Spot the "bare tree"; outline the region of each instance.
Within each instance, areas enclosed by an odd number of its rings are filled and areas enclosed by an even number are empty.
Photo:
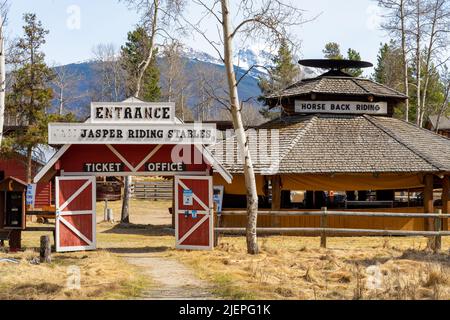
[[[228,106],[228,93],[224,89],[227,85],[226,77],[223,71],[214,66],[203,64],[197,64],[194,69],[193,73],[196,80],[192,87],[193,95],[197,97],[197,103],[194,107],[197,121],[204,121],[208,120],[221,109],[225,106]]]
[[[170,34],[169,30],[173,29],[173,25],[177,25],[176,23],[178,15],[183,11],[185,4],[185,0],[118,0],[128,4],[130,8],[134,8],[141,13],[142,24],[147,30],[150,40],[148,51],[146,58],[139,66],[139,71],[137,76],[135,97],[138,97],[141,90],[143,77],[153,58],[156,46],[156,41],[158,36],[165,38],[173,38]]]
[[[145,59],[139,64],[139,70],[136,78],[136,84],[135,97],[139,97],[141,90],[143,77],[153,58],[155,52],[157,36],[161,36],[165,38],[172,38],[169,31],[173,29],[172,23],[176,24],[178,15],[184,10],[185,0],[118,0],[128,4],[130,8],[134,8],[141,13],[141,22],[145,29],[147,30],[150,41],[148,48],[148,52]],[[122,205],[122,222],[128,222],[129,218],[129,201],[131,190],[131,177],[127,176],[125,179],[125,186],[124,197]]]
[[[437,118],[435,128],[435,132],[438,133],[440,125],[441,118],[449,111],[450,103],[450,71],[449,71],[447,66],[445,65],[444,64],[443,69],[441,76],[441,80],[444,85],[445,89],[442,103],[439,107],[437,111]]]
[[[185,118],[185,104],[186,102],[188,89],[190,85],[186,73],[186,62],[183,56],[183,45],[177,40],[172,40],[163,46],[162,55],[161,74],[165,75],[162,77],[163,96],[167,101],[176,103],[176,113],[183,121]]]
[[[91,93],[93,96],[93,100],[100,101],[118,101],[125,97],[125,76],[120,61],[120,57],[118,51],[113,44],[99,44],[93,48],[93,52],[96,63],[95,68],[94,68],[98,75],[97,80],[96,90]]]
[[[450,24],[450,2],[447,0],[431,0],[427,5],[426,13],[425,17],[426,21],[425,23],[426,27],[424,32],[429,41],[425,49],[425,55],[424,59],[425,65],[423,70],[424,74],[422,96],[420,100],[421,103],[419,119],[419,125],[422,126],[424,121],[424,117],[427,107],[427,94],[431,76],[432,76],[434,70],[447,62],[450,57],[448,50],[449,46]],[[434,58],[435,63],[432,62]]]
[[[404,91],[405,95],[409,97],[409,83],[408,58],[407,33],[406,27],[407,21],[410,14],[408,10],[407,3],[408,0],[378,0],[379,5],[389,11],[387,15],[388,21],[382,25],[382,28],[386,30],[397,39],[400,38],[401,48],[402,53],[403,81]],[[409,98],[405,102],[405,120],[409,122]]]
[[[252,103],[243,103],[242,111],[242,116],[243,124],[245,128],[253,128],[258,126],[262,124],[268,120],[261,114],[260,110],[260,106]],[[226,109],[222,108],[219,114],[219,118],[226,120],[232,120],[231,115]]]
[[[84,80],[82,74],[71,68],[67,65],[62,65],[52,68],[55,72],[55,77],[52,83],[54,87],[55,93],[55,99],[58,105],[58,111],[59,115],[63,115],[68,104],[75,102],[87,96],[87,94],[85,93],[78,94],[76,90],[76,86],[80,81]]]
[[[228,102],[225,106],[231,113],[236,136],[242,159],[247,193],[247,226],[246,230],[247,250],[249,254],[258,254],[258,248],[256,231],[258,208],[258,197],[253,163],[248,144],[248,138],[244,128],[242,113],[242,103],[239,98],[238,86],[243,77],[237,79],[233,63],[234,43],[240,35],[244,39],[257,39],[273,45],[278,45],[282,39],[288,39],[292,41],[293,37],[287,34],[288,27],[305,23],[302,19],[303,11],[290,4],[277,0],[266,0],[258,1],[244,0],[236,4],[237,8],[233,8],[228,0],[217,0],[207,3],[202,0],[192,1],[205,10],[205,14],[215,20],[220,39],[216,41],[210,38],[200,26],[203,18],[196,25],[185,19],[185,21],[205,39],[214,49],[225,65],[228,90]],[[240,17],[239,21],[232,21],[235,16]]]
[[[6,83],[6,65],[5,60],[6,62],[5,55],[6,55],[4,33],[4,28],[7,17],[8,8],[8,1],[4,1],[0,6],[0,147],[1,147],[3,135],[4,118],[5,110]]]

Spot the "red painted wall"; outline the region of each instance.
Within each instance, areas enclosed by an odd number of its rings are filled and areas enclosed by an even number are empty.
[[[26,182],[26,170],[25,165],[22,159],[18,156],[17,158],[9,159],[0,159],[0,171],[4,171],[4,177],[14,177],[23,181]],[[35,208],[42,208],[51,205],[52,197],[51,186],[51,182],[46,183],[39,183],[37,186]],[[33,176],[36,174],[40,166],[36,163],[33,169]]]
[[[66,172],[84,172],[84,163],[116,163],[123,162],[105,145],[72,145],[60,159],[60,168]],[[155,145],[114,145],[115,149],[135,168],[152,150],[158,146]],[[205,171],[208,166],[202,158],[201,153],[193,146],[186,146],[184,150],[175,149],[175,154],[183,158],[190,159],[186,165],[186,171]],[[181,148],[173,145],[163,145],[147,163],[151,162],[160,163],[172,163],[172,152],[174,148]],[[138,169],[138,173],[145,171],[145,165]],[[130,169],[124,165],[124,172],[130,172]],[[198,159],[201,161],[194,161]]]

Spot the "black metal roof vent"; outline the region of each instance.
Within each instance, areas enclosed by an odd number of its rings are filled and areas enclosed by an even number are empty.
[[[305,60],[300,60],[299,64],[306,67],[325,69],[329,69],[329,71],[319,76],[322,77],[354,77],[343,70],[354,69],[368,68],[373,66],[373,64],[369,62],[363,61],[349,60],[341,59],[343,60],[327,59],[307,59]]]
[[[372,63],[364,61],[349,60],[341,59],[343,60],[325,59],[307,59],[305,60],[300,60],[299,63],[300,65],[308,67],[324,69],[337,70],[339,71],[345,69],[356,69],[373,67]]]

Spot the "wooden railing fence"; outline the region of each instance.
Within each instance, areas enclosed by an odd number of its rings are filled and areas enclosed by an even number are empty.
[[[135,182],[132,186],[131,191],[132,189],[132,196],[137,199],[154,200],[154,201],[159,200],[173,200],[173,181],[150,181],[148,182]]]
[[[321,240],[321,247],[326,247],[326,238],[332,234],[366,235],[387,236],[422,236],[429,237],[429,247],[435,251],[441,250],[441,240],[442,236],[450,236],[450,231],[442,231],[443,219],[450,219],[450,214],[442,214],[442,210],[439,210],[435,213],[401,213],[379,212],[359,212],[337,211],[330,211],[326,208],[322,208],[321,211],[309,212],[285,211],[259,211],[258,216],[313,216],[320,217],[320,228],[294,228],[290,227],[286,228],[257,228],[257,234],[297,234],[301,233],[308,234],[316,234],[320,236]],[[434,221],[433,230],[422,230],[416,231],[398,230],[362,229],[332,228],[328,228],[328,217],[341,217],[345,216],[362,217],[375,217],[408,218],[416,218],[431,219]],[[224,228],[215,226],[216,238],[221,234],[245,234],[245,228]],[[219,216],[240,216],[247,215],[247,211],[224,211]]]

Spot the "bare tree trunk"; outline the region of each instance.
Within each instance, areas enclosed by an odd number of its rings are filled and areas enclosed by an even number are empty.
[[[159,0],[155,0],[154,3],[154,9],[150,38],[150,43],[149,52],[147,58],[140,67],[138,76],[137,80],[135,97],[139,97],[141,90],[142,84],[142,80],[145,73],[152,60],[154,51],[154,46],[156,34],[157,27],[157,23],[159,7]]]
[[[3,17],[0,16],[0,148],[2,143],[3,133],[4,119],[5,105],[6,86],[5,55],[4,41],[3,30]]]
[[[29,146],[26,151],[26,181],[29,185],[32,181],[32,152],[33,148]]]
[[[406,40],[405,19],[406,19],[405,12],[405,0],[401,0],[400,5],[401,32],[401,41],[402,51],[404,78],[404,92],[405,94],[408,98],[405,102],[405,119],[408,123],[409,122],[409,88],[408,69]]]
[[[64,99],[63,101],[64,97],[64,92],[62,87],[60,90],[60,100],[59,111],[59,115],[62,115],[63,113]]]
[[[152,60],[154,51],[154,45],[155,41],[157,24],[159,5],[159,0],[154,0],[154,10],[152,24],[151,28],[150,43],[149,52],[147,58],[140,67],[136,85],[135,97],[139,98],[141,92],[142,82],[143,77],[146,71]],[[122,222],[129,223],[129,202],[131,190],[130,191],[131,183],[131,176],[126,176],[125,179],[124,197],[122,205]]]
[[[233,56],[233,51],[231,27],[231,21],[229,9],[229,0],[221,0],[222,14],[222,20],[224,44],[224,59],[227,76],[231,107],[232,119],[238,143],[243,159],[245,181],[247,192],[247,213],[248,213],[246,234],[247,242],[247,250],[249,254],[258,254],[257,234],[256,233],[258,208],[258,199],[254,169],[243,124],[238,94],[236,77],[232,58]]]
[[[421,103],[421,46],[421,17],[420,0],[416,0],[416,29],[417,27],[416,34],[416,73],[417,97],[416,124],[421,127],[421,118],[422,114]]]
[[[180,105],[181,113],[181,117],[183,122],[185,121],[184,108],[184,88],[182,88],[181,91],[181,101]]]
[[[131,178],[130,176],[126,176],[124,180],[124,196],[122,205],[121,218],[121,222],[124,223],[129,223],[129,206],[131,191]]]
[[[426,57],[425,74],[425,78],[422,96],[421,102],[422,104],[421,111],[422,109],[421,124],[422,127],[423,123],[423,116],[426,110],[427,90],[428,90],[429,82],[431,75],[430,65],[433,51],[435,47],[435,40],[438,35],[436,29],[438,23],[438,19],[439,11],[441,8],[441,4],[439,0],[436,0],[434,4],[433,10],[433,14],[431,24],[431,30],[427,50]]]

